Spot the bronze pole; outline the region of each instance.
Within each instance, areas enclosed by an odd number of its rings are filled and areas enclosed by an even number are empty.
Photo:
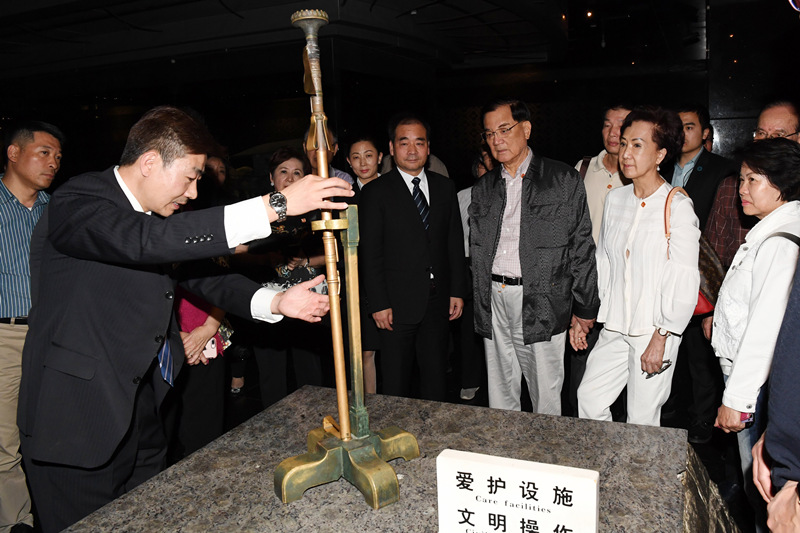
[[[420,456],[418,444],[414,436],[394,426],[373,433],[369,429],[368,417],[363,396],[357,279],[358,220],[356,206],[349,206],[345,218],[333,219],[330,209],[323,211],[322,220],[312,221],[312,230],[323,232],[328,279],[339,418],[339,428],[331,416],[325,416],[321,427],[310,431],[307,438],[307,453],[283,460],[274,471],[274,485],[276,493],[285,504],[300,499],[308,488],[337,480],[343,477],[360,490],[369,504],[376,510],[399,500],[399,485],[397,477],[388,461],[400,457],[409,460]],[[306,149],[315,151],[321,176],[328,177],[327,148],[330,144],[323,110],[317,31],[329,19],[323,10],[303,10],[292,15],[292,24],[303,29],[306,35],[305,64],[305,91],[311,95],[312,119]],[[348,414],[348,400],[345,376],[341,310],[339,296],[339,279],[336,267],[337,251],[333,230],[342,230],[346,269],[350,320],[351,358],[354,394],[353,412]],[[355,439],[351,435],[351,427],[355,427]]]
[[[323,10],[302,10],[293,14],[291,19],[293,26],[301,28],[307,40],[304,54],[305,72],[305,90],[311,97],[312,122],[308,138],[308,147],[316,149],[319,176],[328,178],[328,157],[329,137],[327,129],[327,120],[323,108],[320,57],[317,36],[318,29],[329,21],[327,15]],[[349,441],[351,437],[347,388],[346,380],[340,295],[340,282],[337,267],[338,254],[336,240],[332,229],[324,229],[322,237],[323,241],[330,306],[331,326],[339,422],[339,433],[342,441]],[[322,221],[332,221],[332,211],[322,209]]]

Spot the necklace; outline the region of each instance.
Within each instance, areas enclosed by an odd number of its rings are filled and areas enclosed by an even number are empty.
[[[634,196],[639,199],[643,200],[640,206],[645,207],[645,200],[659,190],[661,186],[665,183],[665,180],[659,175],[658,184],[654,188],[641,196],[637,195],[634,189]]]

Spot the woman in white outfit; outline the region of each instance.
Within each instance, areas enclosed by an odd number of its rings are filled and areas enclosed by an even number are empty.
[[[749,232],[737,252],[721,287],[713,319],[712,345],[720,362],[726,383],[715,426],[727,432],[738,432],[740,456],[746,491],[756,513],[758,531],[766,531],[765,504],[752,485],[752,449],[766,426],[766,405],[761,392],[769,375],[773,353],[787,303],[799,254],[800,208],[800,145],[783,137],[755,142],[743,150],[739,192],[744,213],[760,220]],[[753,424],[745,427],[743,416],[753,415]],[[707,336],[711,319],[704,320]]]
[[[658,173],[659,164],[677,155],[683,143],[682,124],[677,114],[657,107],[640,107],[630,112],[621,129],[620,152],[621,171],[633,184],[612,190],[607,196],[597,251],[598,285],[601,303],[598,319],[604,326],[596,345],[588,357],[586,371],[578,392],[579,417],[611,421],[610,406],[627,385],[627,422],[656,426],[660,425],[660,412],[669,395],[681,335],[692,315],[697,302],[699,283],[698,259],[700,230],[691,199],[677,192],[672,199],[670,222],[671,240],[667,243],[664,224],[665,205],[671,186]],[[577,350],[586,346],[579,327],[570,330],[570,339]]]

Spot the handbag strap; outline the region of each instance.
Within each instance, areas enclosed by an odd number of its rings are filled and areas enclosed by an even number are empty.
[[[589,165],[592,158],[591,156],[586,156],[582,158],[581,166],[579,172],[581,178],[585,180]]]
[[[774,237],[782,237],[787,239],[795,243],[800,248],[800,237],[788,232],[783,232],[781,231],[773,233],[766,237],[762,243],[768,239]],[[760,250],[760,245],[759,248]]]
[[[673,187],[669,192],[665,203],[664,218],[665,237],[667,241],[667,254],[669,258],[669,248],[671,233],[670,225],[671,207],[672,200],[677,192],[682,192],[689,199],[689,194],[681,187]]]

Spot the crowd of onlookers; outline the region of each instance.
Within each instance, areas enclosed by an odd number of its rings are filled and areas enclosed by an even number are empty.
[[[304,385],[334,384],[325,259],[321,235],[310,228],[323,209],[359,208],[359,293],[364,392],[446,401],[448,368],[457,368],[460,400],[470,402],[485,386],[490,408],[519,410],[528,399],[534,412],[658,426],[680,402],[688,404],[689,442],[709,443],[716,429],[737,435],[742,472],[757,531],[800,529],[798,404],[792,390],[798,297],[794,287],[800,244],[800,121],[795,104],[780,100],[763,107],[752,139],[741,139],[734,160],[713,153],[713,130],[707,109],[694,103],[674,109],[618,103],[602,111],[602,151],[570,165],[542,156],[528,142],[535,125],[523,100],[498,99],[485,104],[477,130],[482,148],[472,163],[474,185],[458,192],[443,163],[430,152],[431,129],[423,117],[401,112],[390,119],[384,142],[372,132],[352,133],[340,142],[348,170],[320,169],[314,142],[280,148],[271,155],[258,197],[243,200],[235,185],[242,178],[196,114],[168,107],[152,109],[132,129],[118,167],[73,178],[50,195],[46,193],[60,165],[63,133],[51,124],[30,121],[9,132],[0,203],[0,532],[33,526],[26,476],[44,531],[61,529],[221,435],[225,426],[225,397],[257,385],[264,408]],[[332,131],[324,161],[332,161],[341,147]],[[244,382],[247,361],[256,362],[258,384]]]

